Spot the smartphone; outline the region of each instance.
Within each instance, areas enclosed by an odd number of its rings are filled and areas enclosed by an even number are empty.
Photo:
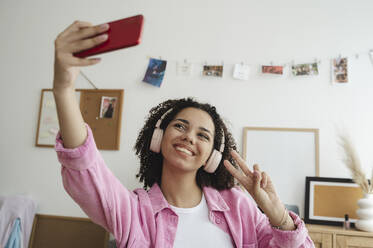
[[[74,52],[74,56],[82,58],[104,53],[137,45],[140,43],[143,26],[143,15],[138,15],[114,21],[108,23],[110,28],[105,32],[99,35],[108,34],[108,39],[103,43],[99,45],[89,49],[75,53]]]

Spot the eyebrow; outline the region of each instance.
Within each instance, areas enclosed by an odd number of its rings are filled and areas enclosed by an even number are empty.
[[[186,119],[182,119],[178,118],[180,119],[175,119],[175,121],[180,121],[184,123],[189,125],[190,124],[189,121],[185,120]],[[212,135],[212,133],[207,129],[203,127],[199,127],[200,130],[207,132]]]

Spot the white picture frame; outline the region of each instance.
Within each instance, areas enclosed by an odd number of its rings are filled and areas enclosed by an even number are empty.
[[[48,147],[53,148],[55,144],[56,136],[59,130],[59,125],[56,106],[52,89],[42,89],[39,109],[39,113],[36,136],[35,146],[40,147]],[[78,103],[80,100],[80,92],[76,90],[76,95]]]
[[[244,127],[243,136],[243,158],[251,169],[254,164],[258,164],[261,170],[266,172],[271,178],[275,186],[277,193],[284,204],[293,205],[298,205],[300,212],[300,216],[304,217],[305,187],[305,178],[308,176],[319,176],[319,129],[291,128],[256,127]]]

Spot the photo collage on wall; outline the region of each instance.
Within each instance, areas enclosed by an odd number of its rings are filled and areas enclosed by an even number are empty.
[[[273,65],[271,61],[271,65],[260,65],[260,73],[263,75],[272,75],[283,76],[285,67],[288,67],[291,75],[294,77],[307,76],[319,76],[319,62],[295,64],[293,62],[289,67],[286,65]],[[160,88],[164,79],[167,64],[166,60],[150,58],[145,75],[142,81],[157,87]],[[340,57],[331,59],[331,74],[332,76],[331,81],[334,83],[348,83],[348,61],[347,57],[342,58]],[[233,69],[232,78],[239,80],[248,81],[252,70],[252,66],[242,62],[240,63],[233,64]],[[205,63],[202,67],[202,77],[210,77],[221,78],[223,77],[224,65],[209,64]],[[184,62],[176,62],[176,75],[181,76],[188,77],[192,75],[193,63],[184,60]],[[373,65],[373,58],[372,63]]]

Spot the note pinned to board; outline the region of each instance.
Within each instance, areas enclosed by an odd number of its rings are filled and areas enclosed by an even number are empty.
[[[249,65],[241,64],[235,64],[233,75],[233,78],[240,80],[245,80],[246,82],[249,78],[250,73],[250,69]]]
[[[189,62],[186,61],[182,62],[177,62],[177,75],[180,76],[191,76],[192,72],[192,64]]]

